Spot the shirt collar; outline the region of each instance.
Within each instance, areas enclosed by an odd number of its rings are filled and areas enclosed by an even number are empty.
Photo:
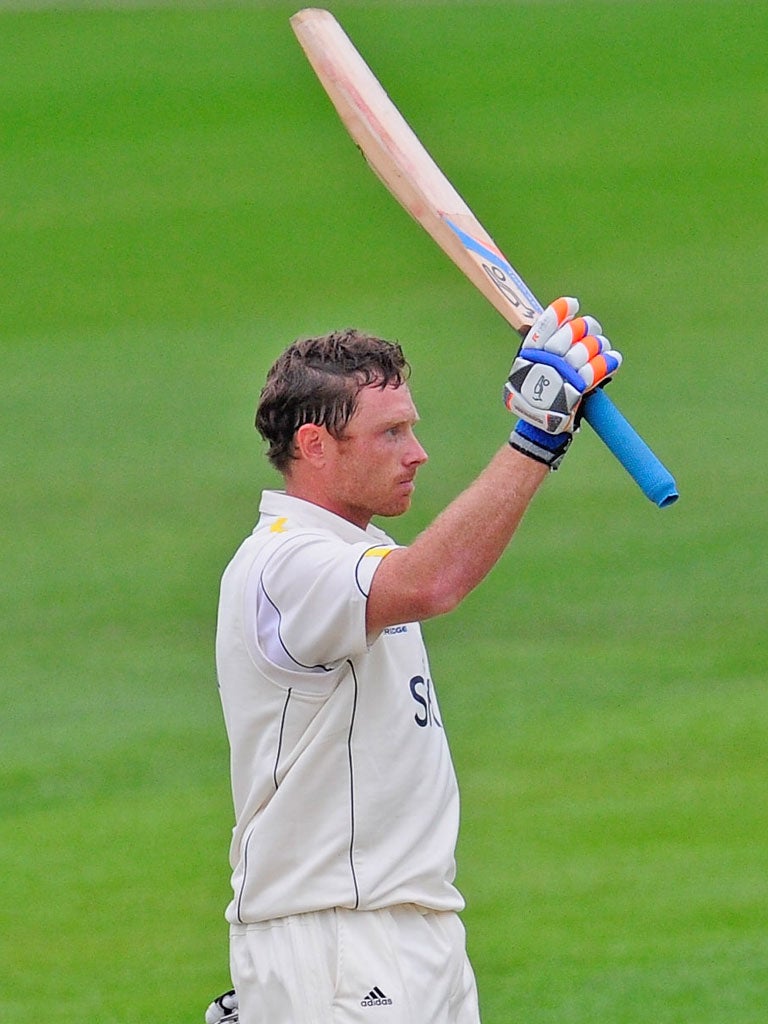
[[[301,498],[287,495],[284,491],[274,490],[265,490],[262,494],[259,511],[262,517],[288,519],[286,526],[322,528],[331,532],[350,543],[368,540],[377,543],[393,544],[386,533],[374,524],[369,524],[366,531],[340,516],[320,506]]]

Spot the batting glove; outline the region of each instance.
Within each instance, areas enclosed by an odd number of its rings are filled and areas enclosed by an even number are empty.
[[[556,300],[545,309],[531,327],[515,360],[504,388],[504,400],[508,409],[521,418],[509,439],[511,446],[554,470],[558,468],[572,439],[580,404],[585,394],[609,381],[621,365],[622,357],[602,334],[599,322],[591,316],[576,316],[580,305],[575,298],[564,297]]]
[[[206,1010],[205,1019],[206,1024],[239,1024],[239,1003],[235,990],[229,990],[215,999]]]

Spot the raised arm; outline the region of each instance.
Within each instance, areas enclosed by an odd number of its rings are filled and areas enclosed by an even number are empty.
[[[467,489],[454,500],[408,547],[394,550],[383,560],[374,577],[367,605],[367,628],[371,636],[389,625],[427,619],[452,610],[487,574],[500,557],[512,537],[532,498],[548,471],[548,466],[531,459],[506,445]]]
[[[600,324],[591,317],[577,317],[578,302],[567,298],[552,303],[536,321],[514,363],[504,390],[507,407],[521,417],[506,447],[498,452],[484,471],[409,547],[395,550],[383,560],[374,577],[368,601],[367,626],[370,636],[389,625],[411,621],[420,621],[452,610],[487,575],[510,541],[547,471],[558,467],[570,443],[575,420],[582,397],[617,371],[622,359],[600,333]]]

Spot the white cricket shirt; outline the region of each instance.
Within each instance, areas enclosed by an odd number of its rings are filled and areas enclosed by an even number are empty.
[[[395,544],[374,525],[363,530],[320,507],[274,490],[262,495],[259,523],[235,554],[222,579],[216,642],[217,670],[222,704],[231,750],[231,775],[236,822],[231,847],[233,897],[226,914],[231,923],[249,923],[334,907],[370,909],[411,902],[435,910],[461,910],[464,902],[454,883],[459,810],[458,790],[419,624],[409,623],[387,628],[377,637],[365,637],[365,608],[373,573]]]

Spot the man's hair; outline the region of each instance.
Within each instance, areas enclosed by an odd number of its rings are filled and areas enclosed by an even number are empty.
[[[295,456],[295,433],[302,425],[310,423],[325,427],[333,437],[340,437],[356,409],[360,391],[366,386],[399,387],[408,379],[410,368],[399,344],[348,327],[322,336],[297,340],[282,353],[269,370],[260,397],[254,425],[268,444],[267,458],[276,470],[286,475]]]

